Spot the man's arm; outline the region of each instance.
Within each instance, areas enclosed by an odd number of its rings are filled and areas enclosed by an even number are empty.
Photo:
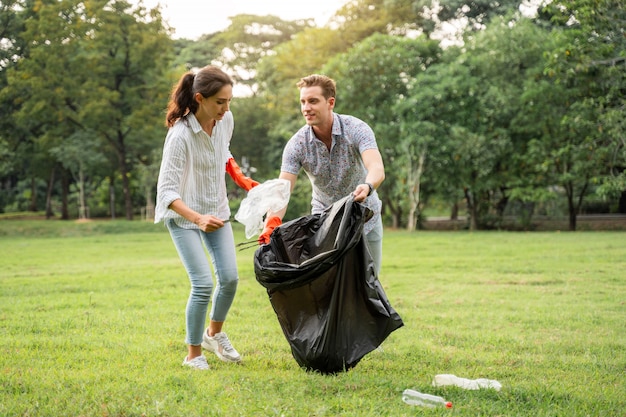
[[[367,171],[367,174],[364,183],[357,186],[353,193],[356,202],[360,202],[365,200],[367,196],[381,185],[385,178],[384,165],[380,152],[376,149],[368,149],[361,154],[364,165]],[[370,185],[374,188],[370,191]]]

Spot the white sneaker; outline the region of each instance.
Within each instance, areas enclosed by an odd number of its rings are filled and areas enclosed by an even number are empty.
[[[217,333],[211,338],[205,330],[203,337],[202,347],[208,351],[215,353],[220,360],[227,362],[237,362],[241,361],[241,357],[231,344],[225,332]]]
[[[209,370],[209,366],[207,362],[206,358],[204,355],[200,355],[190,360],[188,360],[186,356],[182,364],[184,366],[186,366],[194,369],[203,370]]]

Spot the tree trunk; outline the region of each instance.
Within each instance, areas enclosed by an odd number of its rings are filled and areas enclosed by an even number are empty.
[[[118,132],[118,138],[117,140],[119,152],[118,154],[119,162],[120,173],[122,178],[122,187],[124,200],[125,212],[125,216],[127,220],[133,220],[133,213],[132,198],[130,188],[130,175],[126,159],[126,154],[124,142],[124,136],[122,132]]]
[[[85,219],[89,217],[87,211],[85,200],[85,193],[84,189],[85,187],[84,172],[82,164],[80,162],[79,173],[79,219]]]
[[[54,165],[51,171],[47,189],[46,198],[46,219],[49,219],[53,217],[54,213],[52,209],[52,193],[54,185],[55,177],[56,165]]]
[[[568,207],[569,229],[571,231],[576,231],[576,225],[577,215],[573,199],[573,188],[569,185],[565,187],[567,196]]]
[[[63,171],[61,179],[62,185],[62,194],[61,198],[62,202],[61,217],[62,220],[69,220],[70,216],[69,215],[68,203],[69,189],[69,184],[67,171]]]
[[[499,220],[503,220],[505,211],[508,204],[509,198],[506,194],[506,190],[503,186],[500,189],[502,196],[497,202],[496,205],[496,210]]]
[[[125,214],[127,220],[133,220],[133,214],[132,199],[130,189],[130,179],[129,181],[130,174],[127,168],[126,162],[125,161],[121,164],[121,168],[123,191],[125,206]]]
[[[472,207],[470,211],[470,230],[475,231],[479,229],[478,224],[478,215],[477,210],[475,206],[472,206]]]
[[[152,187],[146,187],[146,220],[154,220],[155,212],[155,203],[152,194]]]
[[[626,214],[626,190],[624,190],[621,194],[618,204],[618,213]]]
[[[564,187],[566,191],[567,199],[568,203],[569,223],[569,231],[575,231],[577,226],[577,215],[580,211],[589,182],[587,177],[583,187],[582,185],[576,204],[575,201],[575,185],[571,182],[567,183]]]
[[[109,193],[110,207],[111,219],[115,219],[116,217],[115,202],[115,189],[113,179],[113,177],[110,177],[109,184]]]
[[[31,195],[30,202],[29,211],[34,212],[38,211],[37,210],[37,199],[36,180],[34,176],[31,179]]]
[[[469,226],[472,231],[478,230],[478,211],[476,205],[476,203],[473,198],[471,193],[467,187],[464,187],[464,193],[466,198],[470,223]]]
[[[409,165],[407,183],[409,185],[408,190],[408,195],[410,204],[407,222],[407,230],[411,231],[416,230],[418,221],[420,198],[421,178],[424,168],[424,164],[426,152],[422,151],[418,158],[418,165],[414,171],[411,162]]]
[[[570,231],[576,231],[576,226],[577,215],[576,208],[574,202],[574,187],[570,182],[564,186],[566,193],[568,208],[568,222]]]
[[[575,212],[570,211],[569,216],[569,230],[571,231],[575,231],[577,226],[577,216]]]
[[[384,198],[384,206],[391,214],[392,225],[390,226],[394,229],[397,229],[399,227],[401,215],[401,210],[399,206],[389,199],[388,198]]]
[[[458,220],[458,216],[459,206],[457,202],[455,202],[452,206],[450,216],[450,220]]]

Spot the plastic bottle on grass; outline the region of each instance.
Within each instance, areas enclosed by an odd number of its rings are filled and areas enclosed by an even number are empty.
[[[452,403],[448,401],[441,397],[429,394],[422,393],[411,389],[405,389],[402,396],[402,400],[409,405],[431,407],[429,408],[441,407],[452,408]]]
[[[502,387],[502,384],[495,380],[490,380],[485,378],[481,378],[472,380],[465,378],[461,378],[451,374],[441,374],[434,377],[432,385],[435,386],[442,386],[451,385],[470,390],[487,389],[493,389],[499,392]]]

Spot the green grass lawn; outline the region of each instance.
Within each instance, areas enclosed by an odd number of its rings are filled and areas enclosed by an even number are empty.
[[[254,249],[239,252],[240,287],[224,330],[244,358],[241,365],[227,364],[207,355],[211,371],[199,372],[180,366],[187,349],[184,344],[184,311],[189,288],[185,273],[164,226],[140,222],[109,221],[77,222],[0,220],[0,416],[404,416],[429,415],[487,416],[626,416],[626,233],[622,232],[416,232],[385,231],[382,282],[390,302],[406,323],[350,371],[331,376],[307,372],[297,367],[263,287],[255,281],[252,261]],[[444,372],[468,378],[489,378],[502,382],[502,390],[467,391],[456,387],[431,387],[433,377]],[[400,396],[406,387],[438,395],[455,403],[453,409],[425,409],[404,404]],[[242,226],[235,224],[237,241],[246,241]]]

